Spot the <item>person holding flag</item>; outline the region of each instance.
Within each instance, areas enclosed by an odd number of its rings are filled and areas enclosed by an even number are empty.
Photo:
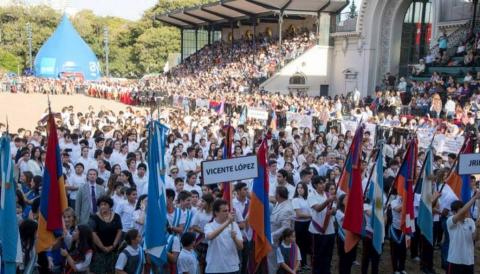
[[[20,243],[19,229],[17,225],[6,225],[9,224],[17,224],[16,207],[16,185],[14,181],[14,176],[13,169],[14,165],[11,158],[10,143],[10,139],[8,135],[0,137],[0,175],[1,173],[0,201],[0,269],[3,268],[0,273],[11,274],[16,273],[16,264],[22,261],[22,253]]]
[[[417,223],[421,234],[420,238],[421,254],[420,252],[421,270],[425,273],[434,273],[433,264],[433,252],[434,254],[433,245],[434,240],[433,227],[433,203],[438,197],[438,193],[433,194],[434,175],[433,172],[433,152],[431,144],[426,153],[425,159],[421,171],[421,173],[417,182],[416,188],[421,189]]]
[[[327,191],[325,191],[325,178],[318,176],[312,177],[312,185],[316,191],[308,196],[308,202],[311,209],[311,213],[312,219],[309,227],[309,231],[313,236],[312,273],[317,274],[329,274],[330,272],[332,258],[335,239],[334,218],[330,218],[334,210],[330,205],[337,199],[335,195],[329,195]]]
[[[384,208],[383,207],[385,198],[383,189],[384,185],[383,181],[384,177],[384,170],[383,166],[384,160],[382,147],[379,147],[375,165],[372,169],[369,183],[370,187],[365,190],[369,197],[364,205],[364,217],[366,221],[365,230],[365,235],[362,241],[362,256],[361,269],[362,273],[368,273],[368,269],[371,261],[372,267],[371,273],[375,274],[379,273],[379,267],[380,257],[382,253],[385,234]]]
[[[394,182],[394,186],[391,190],[394,198],[390,204],[392,212],[392,223],[390,227],[390,238],[391,254],[393,271],[400,273],[405,272],[406,250],[410,243],[410,236],[415,232],[414,217],[414,198],[413,185],[415,177],[418,151],[418,144],[415,136],[408,143],[405,157],[396,178]]]

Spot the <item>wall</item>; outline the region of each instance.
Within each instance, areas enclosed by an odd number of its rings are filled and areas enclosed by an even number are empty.
[[[311,96],[320,96],[320,85],[330,85],[330,80],[328,72],[331,71],[332,51],[332,47],[319,46],[315,46],[293,61],[291,62],[280,71],[261,85],[264,89],[270,92],[279,92],[283,94],[288,94],[289,90],[288,88],[290,77],[299,72],[304,74],[307,76],[306,85],[310,87],[308,93]],[[329,95],[332,95],[332,91],[329,87]]]

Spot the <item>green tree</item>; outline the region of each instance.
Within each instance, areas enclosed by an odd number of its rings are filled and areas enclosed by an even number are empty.
[[[12,54],[6,51],[7,50],[0,49],[0,70],[4,70],[17,73],[17,69],[18,69],[22,70],[23,68],[20,64],[20,62],[17,57],[16,57]]]
[[[179,52],[179,43],[174,42],[180,40],[180,34],[177,28],[169,27],[159,27],[157,28],[151,28],[146,30],[143,34],[139,36],[135,45],[134,50],[136,58],[140,67],[141,72],[145,73],[162,72],[165,63],[169,53]]]

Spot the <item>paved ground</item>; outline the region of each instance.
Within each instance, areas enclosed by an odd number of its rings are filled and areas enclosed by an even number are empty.
[[[47,108],[47,95],[41,94],[24,94],[0,93],[0,123],[5,124],[6,116],[7,114],[8,116],[10,131],[14,132],[19,128],[34,129],[38,121]],[[55,112],[60,112],[62,107],[72,105],[74,106],[75,111],[86,112],[89,106],[93,106],[94,110],[97,111],[103,108],[114,110],[116,112],[126,109],[126,105],[116,102],[93,98],[82,95],[51,95],[50,98],[52,110]]]

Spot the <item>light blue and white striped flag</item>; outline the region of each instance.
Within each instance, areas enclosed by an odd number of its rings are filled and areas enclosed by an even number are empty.
[[[152,262],[157,266],[162,266],[166,261],[163,250],[167,243],[166,233],[167,221],[166,196],[165,193],[165,173],[166,165],[165,160],[166,140],[168,131],[168,127],[159,123],[158,121],[151,121],[148,127],[149,132],[148,141],[148,164],[149,168],[148,195],[146,214],[145,230],[145,241],[146,251],[150,256]]]
[[[433,164],[432,147],[430,146],[427,151],[425,160],[424,165],[422,169],[422,173],[420,178],[422,178],[421,193],[420,205],[419,206],[418,225],[420,229],[422,235],[433,245],[433,226],[432,203],[432,186]]]
[[[384,241],[385,233],[384,207],[384,197],[383,186],[384,188],[383,175],[384,171],[383,164],[384,159],[381,147],[378,151],[378,155],[372,176],[372,180],[371,184],[373,188],[370,192],[371,196],[370,198],[372,207],[371,224],[373,231],[373,237],[372,239],[373,245],[378,254],[382,254],[382,246]]]
[[[1,185],[0,202],[0,245],[2,249],[2,253],[1,262],[4,268],[1,273],[12,274],[16,273],[16,263],[22,261],[22,254],[17,223],[16,208],[16,185],[14,181],[13,169],[14,165],[11,157],[10,144],[10,139],[8,136],[0,137],[0,170],[1,174],[0,181]]]

